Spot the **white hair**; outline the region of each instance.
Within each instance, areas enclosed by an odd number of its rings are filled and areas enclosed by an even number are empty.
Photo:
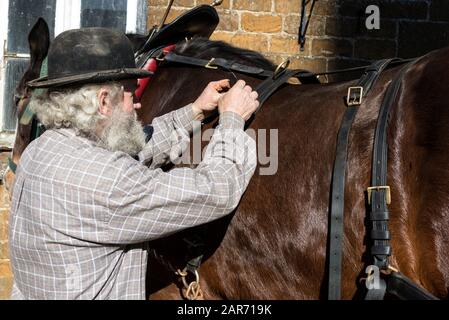
[[[105,118],[99,111],[98,91],[102,88],[108,88],[110,95],[111,102],[118,102],[123,94],[123,86],[117,83],[108,83],[100,85],[86,85],[78,89],[68,89],[57,91],[45,92],[40,95],[33,95],[29,104],[30,109],[35,113],[42,124],[48,129],[71,128],[75,129],[79,133],[89,135],[96,126],[99,121]]]
[[[30,107],[44,126],[48,129],[73,128],[77,134],[85,136],[97,142],[98,145],[111,151],[121,151],[135,157],[144,147],[146,143],[146,137],[141,124],[137,119],[137,115],[135,111],[131,113],[122,110],[124,89],[122,85],[117,83],[108,83],[101,85],[87,85],[79,89],[66,90],[47,92],[40,95],[33,96],[30,101]],[[101,88],[106,88],[109,92],[109,96],[110,102],[113,106],[111,115],[105,116],[99,112],[100,105],[99,104],[98,93]]]

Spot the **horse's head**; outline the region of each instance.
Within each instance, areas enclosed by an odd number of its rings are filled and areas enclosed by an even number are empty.
[[[28,37],[30,52],[30,64],[16,88],[15,96],[15,103],[19,117],[24,110],[24,108],[27,104],[31,95],[26,83],[39,77],[41,70],[42,64],[47,55],[50,44],[50,35],[47,23],[41,17],[39,19],[30,32]]]
[[[30,64],[15,90],[14,98],[15,108],[15,112],[18,117],[18,121],[15,140],[11,159],[15,165],[17,165],[23,152],[30,142],[32,125],[31,123],[25,124],[21,123],[20,120],[31,97],[31,93],[27,85],[28,82],[39,77],[41,70],[42,64],[47,55],[50,44],[50,35],[47,23],[41,17],[30,31],[28,38],[30,51]],[[6,188],[11,195],[14,180],[14,172],[10,169],[5,174],[4,180]]]

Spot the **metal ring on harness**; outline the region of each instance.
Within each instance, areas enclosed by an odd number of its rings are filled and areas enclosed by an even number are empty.
[[[186,290],[185,294],[185,298],[189,300],[200,300],[204,299],[204,295],[200,284],[200,276],[198,271],[194,272],[195,277],[195,281],[194,281],[189,284],[187,282],[187,277],[189,273],[187,268],[186,268],[182,271],[178,270],[176,274],[180,276],[184,286],[185,291]]]
[[[287,59],[280,64],[279,64],[274,73],[272,78],[275,79],[277,79],[281,73],[287,69],[290,64],[290,60]]]

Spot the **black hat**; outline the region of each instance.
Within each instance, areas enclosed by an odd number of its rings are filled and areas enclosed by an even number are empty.
[[[122,33],[104,28],[83,28],[81,29],[70,30],[61,34],[55,39],[50,47],[48,55],[48,76],[37,79],[28,83],[29,88],[48,88],[79,85],[91,83],[98,83],[119,80],[145,78],[150,76],[154,73],[145,70],[137,69],[135,63],[134,54],[130,40]]]

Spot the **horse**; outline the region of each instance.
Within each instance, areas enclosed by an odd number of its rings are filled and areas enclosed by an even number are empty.
[[[348,88],[354,85],[354,80],[327,84],[294,85],[286,84],[270,97],[250,125],[250,129],[277,130],[279,164],[275,176],[260,175],[261,163],[236,211],[225,218],[152,242],[151,247],[158,254],[151,256],[148,269],[148,292],[152,300],[182,299],[183,286],[174,270],[182,269],[188,260],[185,239],[197,235],[201,235],[203,262],[199,269],[201,287],[205,299],[258,300],[313,300],[327,298],[328,231],[332,176],[338,130],[346,107],[344,101]],[[388,131],[388,178],[392,192],[390,229],[392,248],[391,264],[412,280],[439,298],[447,298],[449,285],[449,201],[449,110],[444,88],[449,81],[449,47],[426,54],[407,67],[398,99],[393,106]],[[359,299],[364,289],[365,267],[370,264],[366,226],[367,201],[365,191],[370,182],[374,134],[380,106],[387,87],[400,71],[398,66],[383,72],[377,84],[364,99],[351,130],[346,177],[342,280],[342,299]],[[242,78],[254,88],[263,80],[247,75],[220,70],[212,70],[164,62],[151,80],[141,99],[142,107],[138,114],[143,124],[148,124],[154,118],[192,102],[211,80]],[[196,38],[176,43],[175,53],[208,60],[219,57],[270,70],[275,70],[274,64],[257,52],[235,47],[223,42]],[[16,91],[25,92],[24,84],[36,76],[47,46],[42,28],[36,28],[30,37],[31,65]],[[19,124],[13,159],[19,159],[22,149],[29,141],[26,135],[28,129]],[[24,96],[18,103],[18,116],[23,112]]]

